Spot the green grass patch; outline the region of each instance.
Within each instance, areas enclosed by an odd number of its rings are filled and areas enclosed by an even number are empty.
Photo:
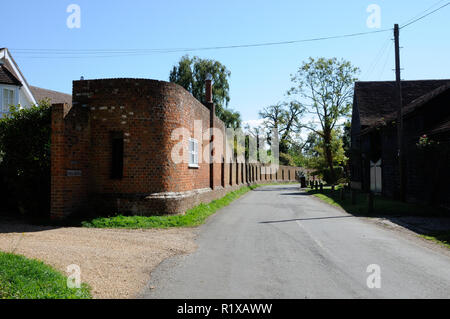
[[[125,216],[121,215],[110,217],[98,218],[88,221],[84,221],[80,224],[84,227],[95,228],[123,228],[132,229],[155,228],[186,227],[193,227],[198,226],[204,223],[208,217],[229,204],[249,191],[261,186],[271,185],[269,184],[262,185],[255,185],[245,186],[237,190],[230,192],[223,197],[213,201],[208,204],[201,204],[189,210],[183,215],[144,216]]]
[[[368,194],[357,192],[355,205],[351,203],[351,195],[349,191],[344,191],[344,199],[340,199],[340,192],[341,186],[337,186],[335,190],[331,190],[331,187],[324,187],[323,191],[309,189],[308,192],[309,193],[332,205],[342,208],[349,213],[355,215],[373,216],[384,215],[409,216],[424,216],[428,217],[449,216],[449,212],[440,208],[417,204],[407,203],[390,199],[382,196],[374,196],[374,212],[371,214],[368,213]]]
[[[445,231],[447,232],[438,232],[431,234],[426,235],[422,235],[420,236],[426,239],[427,239],[445,246],[448,248],[450,248],[450,231]]]
[[[84,283],[80,289],[71,289],[67,287],[67,278],[57,271],[40,261],[36,260],[28,259],[22,256],[0,252],[0,299],[91,299],[90,288]]]

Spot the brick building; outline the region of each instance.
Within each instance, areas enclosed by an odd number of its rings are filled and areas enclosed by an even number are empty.
[[[450,167],[450,80],[423,80],[419,81],[402,81],[403,108],[404,178],[403,183],[407,200],[413,202],[423,202],[450,207],[449,193]],[[355,86],[351,133],[352,139],[351,172],[351,183],[353,188],[380,193],[388,197],[399,198],[399,167],[397,133],[397,109],[396,82],[357,82]],[[420,140],[424,135],[431,144],[425,147],[418,145]]]
[[[146,215],[161,214],[179,214],[202,202],[208,202],[247,183],[262,183],[272,181],[294,181],[300,168],[282,167],[277,171],[257,163],[251,164],[223,156],[212,164],[198,159],[204,155],[225,149],[225,124],[214,116],[214,105],[210,102],[203,105],[188,92],[176,84],[146,79],[101,79],[74,81],[72,106],[65,104],[54,104],[52,110],[51,189],[51,218],[63,218],[73,213],[90,210],[97,214],[129,213]],[[210,136],[210,126],[222,132],[223,140]],[[179,132],[181,128],[191,136],[188,140],[179,138],[174,132]],[[182,150],[177,153],[187,160],[180,162],[174,161],[174,150]],[[195,123],[203,128],[200,132],[196,131]],[[212,100],[210,94],[206,100]]]

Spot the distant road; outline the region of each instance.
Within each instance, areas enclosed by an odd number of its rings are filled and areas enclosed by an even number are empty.
[[[199,249],[191,255],[172,258],[165,261],[153,272],[151,282],[143,294],[143,298],[450,298],[450,257],[443,249],[435,248],[421,240],[350,215],[300,191],[298,186],[284,186],[267,186],[251,192],[211,217],[200,229],[197,241]],[[375,272],[367,273],[367,267],[374,264],[380,267],[381,288],[369,289],[366,279]],[[372,276],[369,283],[376,284],[378,279]]]

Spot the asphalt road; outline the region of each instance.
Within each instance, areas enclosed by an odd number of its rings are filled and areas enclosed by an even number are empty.
[[[354,217],[315,198],[299,191],[298,186],[266,186],[249,193],[211,217],[205,225],[201,226],[197,240],[198,249],[194,254],[167,259],[152,274],[152,279],[141,297],[148,298],[310,298],[450,298],[450,258],[444,249],[429,244],[419,238],[386,228],[366,219]],[[374,280],[377,271],[367,272],[368,265],[379,265],[380,276]],[[368,288],[367,278],[371,275],[371,283],[380,283],[380,288]]]

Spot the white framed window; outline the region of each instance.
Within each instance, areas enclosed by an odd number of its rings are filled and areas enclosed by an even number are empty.
[[[196,139],[190,138],[189,141],[189,167],[193,168],[197,168],[199,167],[198,152],[198,142]]]
[[[4,112],[8,112],[10,107],[10,106],[15,104],[15,92],[13,89],[3,88],[3,92],[2,111]]]

